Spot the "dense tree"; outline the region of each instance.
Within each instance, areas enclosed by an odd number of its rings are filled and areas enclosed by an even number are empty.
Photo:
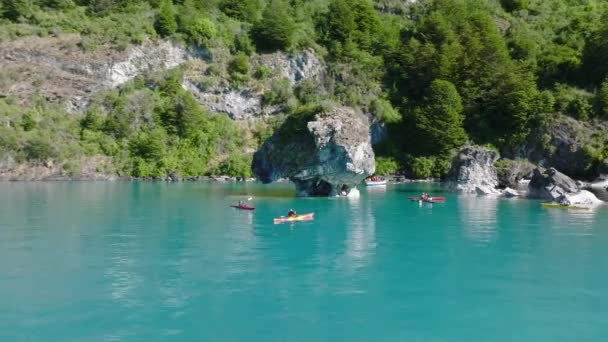
[[[608,21],[605,21],[603,27],[592,34],[588,40],[584,50],[583,75],[585,81],[593,84],[598,85],[608,77]]]
[[[261,0],[223,0],[220,4],[220,9],[227,15],[234,18],[245,21],[250,22],[255,22],[257,18],[262,7]]]
[[[32,16],[40,4],[38,0],[2,0],[0,10],[2,10],[4,17],[14,21],[16,21],[22,18],[26,19]]]
[[[433,153],[445,153],[455,148],[462,146],[467,140],[467,136],[463,127],[462,102],[456,88],[451,82],[443,80],[434,80],[431,84],[426,96],[422,101],[422,105],[414,109],[413,113],[413,117],[421,150]]]
[[[500,2],[505,9],[510,12],[515,11],[521,10],[525,10],[527,9],[529,5],[529,1],[527,0],[501,0]]]
[[[293,44],[293,37],[295,29],[295,23],[288,7],[287,3],[283,0],[271,0],[265,8],[261,19],[255,25],[253,31],[253,37],[257,47],[262,51],[273,51],[281,49],[285,50],[291,48]]]
[[[175,16],[175,10],[173,4],[171,0],[161,0],[155,26],[157,32],[162,36],[169,36],[176,32],[177,28],[177,22]]]
[[[366,0],[355,0],[351,1],[343,0],[333,0],[329,5],[327,13],[322,14],[318,21],[318,28],[321,38],[325,45],[339,53],[343,52],[343,47],[360,49],[370,51],[374,48],[376,41],[380,39],[379,35],[379,31],[381,24],[379,18],[370,1]]]
[[[597,95],[597,101],[599,109],[599,114],[604,118],[608,119],[608,80],[605,80],[601,85]]]

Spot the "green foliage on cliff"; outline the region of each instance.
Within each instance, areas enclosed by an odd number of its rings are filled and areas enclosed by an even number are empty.
[[[282,105],[291,122],[301,122],[325,101],[353,106],[370,113],[389,127],[389,139],[377,147],[379,171],[386,172],[404,171],[415,177],[443,176],[450,153],[466,142],[495,145],[501,152],[514,158],[532,134],[560,114],[583,120],[608,120],[608,2],[601,0],[421,0],[412,5],[390,0],[220,0],[212,1],[176,0],[0,0],[0,39],[14,39],[27,35],[43,36],[65,32],[81,34],[81,49],[92,50],[106,43],[120,49],[158,36],[178,40],[195,47],[231,51],[224,64],[209,80],[227,70],[233,88],[262,83],[270,77],[268,70],[255,64],[255,54],[278,51],[292,52],[308,47],[324,58],[327,67],[323,81],[305,81],[293,86],[276,79],[262,90],[264,106]],[[138,83],[108,94],[102,103],[94,103],[82,118],[79,144],[84,154],[101,153],[113,156],[123,173],[154,176],[176,172],[186,175],[222,171],[241,174],[247,161],[234,146],[240,145],[231,122],[220,116],[207,112],[181,87],[178,80],[170,78],[159,82]],[[23,111],[28,114],[8,115],[11,124],[3,126],[0,147],[23,159],[59,158],[63,153],[46,148],[45,139],[55,132],[47,126],[48,107],[22,108],[8,100],[4,102],[5,112]],[[595,163],[605,155],[602,143],[586,147],[586,153]],[[132,108],[137,93],[150,108]],[[551,152],[551,146],[539,146],[541,151]]]
[[[259,50],[264,51],[289,50],[293,44],[293,37],[295,29],[295,23],[287,3],[283,0],[270,0],[263,12],[262,18],[255,24],[252,31],[255,42]]]

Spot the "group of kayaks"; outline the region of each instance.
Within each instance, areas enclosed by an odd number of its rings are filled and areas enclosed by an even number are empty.
[[[309,221],[314,219],[314,213],[308,213],[299,215],[295,214],[290,216],[282,216],[273,219],[274,224],[278,224],[287,222],[304,221]],[[255,211],[255,207],[246,204],[241,203],[237,204],[231,205],[229,206],[240,210]]]
[[[278,224],[288,222],[303,221],[307,221],[314,220],[314,213],[299,214],[298,216],[295,212],[290,211],[290,215],[285,216],[281,216],[273,219],[274,224]],[[445,202],[445,197],[434,197],[428,196],[425,192],[419,197],[407,197],[411,201],[416,201],[420,203],[434,203]],[[241,210],[253,211],[257,208],[244,203],[240,202],[237,204],[230,205],[230,207]]]

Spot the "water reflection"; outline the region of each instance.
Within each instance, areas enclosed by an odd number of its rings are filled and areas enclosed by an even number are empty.
[[[592,227],[598,210],[602,210],[603,206],[599,207],[586,209],[573,209],[551,208],[545,209],[548,219],[547,225],[558,232],[569,235],[592,235]]]
[[[485,244],[496,240],[497,208],[499,199],[497,197],[468,195],[459,195],[458,200],[459,212],[465,236],[474,241]]]
[[[376,245],[376,224],[372,209],[368,201],[362,202],[360,197],[348,197],[349,210],[353,214],[350,220],[350,224],[347,229],[345,257],[347,257],[346,262],[346,266],[352,269],[357,269],[365,266],[370,263],[375,251]]]
[[[367,193],[370,194],[374,195],[375,194],[386,194],[387,190],[387,186],[372,186],[366,188]]]

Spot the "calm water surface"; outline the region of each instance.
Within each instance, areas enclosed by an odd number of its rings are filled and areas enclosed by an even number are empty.
[[[427,185],[390,186],[386,189],[362,189],[359,199],[295,199],[290,185],[261,186],[256,184],[156,183],[0,183],[0,341],[348,341],[608,341],[608,208],[592,211],[541,210],[537,201],[505,200],[449,194],[446,204],[427,206],[405,200],[424,191],[442,192]],[[272,219],[292,208],[301,213],[315,212],[315,221],[273,226]],[[256,212],[237,211],[228,205],[252,194]]]

